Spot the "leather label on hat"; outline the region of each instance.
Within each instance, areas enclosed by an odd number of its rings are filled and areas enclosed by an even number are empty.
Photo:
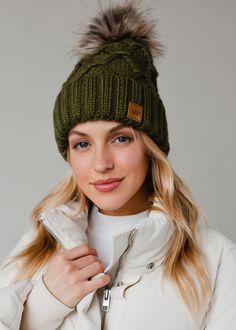
[[[135,103],[131,102],[129,102],[128,109],[127,117],[130,119],[131,119],[140,123],[141,123],[143,115],[143,107]]]

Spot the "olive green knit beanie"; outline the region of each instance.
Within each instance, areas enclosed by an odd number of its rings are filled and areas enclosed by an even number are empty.
[[[107,120],[116,121],[143,131],[152,138],[162,151],[168,154],[169,150],[167,123],[164,106],[159,95],[156,82],[158,74],[154,65],[152,53],[161,53],[160,45],[154,38],[153,24],[144,20],[143,16],[131,4],[110,8],[101,13],[98,17],[95,17],[89,26],[89,30],[84,35],[80,43],[79,53],[82,57],[64,84],[56,100],[53,115],[55,136],[58,148],[63,157],[67,160],[68,133],[76,124],[91,120]]]

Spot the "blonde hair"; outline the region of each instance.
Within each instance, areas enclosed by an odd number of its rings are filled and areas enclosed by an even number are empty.
[[[143,145],[146,152],[150,158],[150,163],[146,181],[152,200],[156,198],[161,202],[163,209],[173,229],[173,234],[169,242],[168,248],[163,263],[163,278],[168,279],[177,286],[180,294],[191,312],[201,307],[211,290],[210,283],[202,252],[197,241],[197,234],[198,222],[200,211],[193,199],[191,193],[183,182],[176,174],[172,168],[166,156],[148,136],[143,132],[135,131],[138,139]],[[58,244],[55,240],[44,228],[39,220],[40,213],[47,210],[72,201],[79,201],[77,213],[81,212],[87,207],[89,202],[85,195],[80,191],[73,173],[70,173],[68,177],[54,188],[48,194],[32,211],[32,220],[36,229],[36,238],[18,254],[10,259],[13,260],[22,260],[21,268],[15,279],[16,280],[31,278],[52,256],[59,248]]]
[[[149,172],[149,185],[154,198],[158,198],[163,208],[159,209],[165,213],[173,229],[173,233],[166,253],[162,264],[163,268],[163,278],[168,279],[177,286],[178,290],[190,311],[193,314],[199,311],[208,297],[211,293],[211,285],[203,254],[197,241],[198,221],[201,214],[204,220],[207,218],[197,205],[193,198],[191,193],[187,187],[174,171],[169,162],[165,153],[162,152],[153,141],[144,132],[138,132],[139,139],[141,140],[147,153],[151,159],[151,164]]]

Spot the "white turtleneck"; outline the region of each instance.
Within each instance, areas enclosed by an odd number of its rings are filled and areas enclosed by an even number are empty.
[[[131,215],[123,216],[117,216],[105,215],[99,212],[98,208],[94,204],[89,214],[87,234],[88,238],[88,244],[96,249],[99,257],[103,264],[105,268],[109,265],[110,259],[111,247],[112,241],[112,237],[120,233],[130,229],[134,227],[139,220],[148,216],[149,210],[144,211],[140,213]]]

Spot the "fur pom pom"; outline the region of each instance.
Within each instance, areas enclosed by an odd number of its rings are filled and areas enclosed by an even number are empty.
[[[108,8],[104,9],[100,7],[101,10],[96,17],[92,18],[84,33],[82,35],[79,43],[74,50],[76,56],[77,54],[81,58],[94,52],[101,46],[108,42],[121,40],[125,38],[129,38],[141,42],[147,46],[152,54],[153,57],[157,57],[163,55],[163,47],[156,38],[155,23],[153,20],[148,18],[147,14],[147,10],[144,11],[135,7],[134,0],[126,1],[126,4],[114,6],[110,4]],[[135,1],[136,4],[139,1]]]

